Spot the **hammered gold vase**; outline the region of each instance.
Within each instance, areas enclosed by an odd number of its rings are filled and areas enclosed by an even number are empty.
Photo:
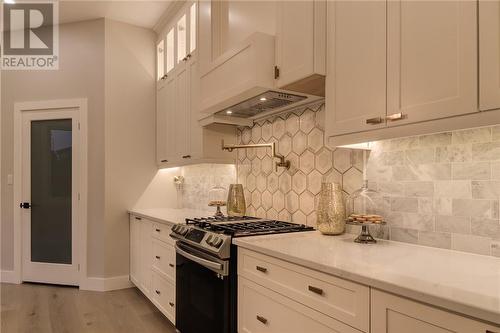
[[[346,208],[342,190],[340,184],[334,183],[322,183],[318,204],[317,215],[317,228],[322,234],[331,235],[335,235],[342,234],[345,230]]]

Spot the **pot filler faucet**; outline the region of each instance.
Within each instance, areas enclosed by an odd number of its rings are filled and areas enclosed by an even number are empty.
[[[278,167],[283,167],[287,169],[291,168],[290,167],[290,161],[284,159],[286,158],[282,155],[277,153],[276,150],[276,144],[275,142],[269,143],[255,144],[241,145],[226,145],[224,144],[224,140],[222,140],[222,150],[226,150],[230,152],[231,152],[235,149],[259,148],[271,148],[271,153],[274,158],[278,158],[280,160],[277,162],[275,162],[275,168],[277,172]]]

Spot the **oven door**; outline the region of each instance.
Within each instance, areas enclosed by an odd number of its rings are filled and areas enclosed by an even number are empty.
[[[182,333],[233,333],[235,311],[231,309],[232,305],[231,296],[231,280],[229,274],[229,261],[220,260],[179,241],[176,244],[176,262],[177,266],[176,273],[176,328]]]

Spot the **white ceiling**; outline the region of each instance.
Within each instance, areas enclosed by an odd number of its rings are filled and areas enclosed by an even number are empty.
[[[106,17],[107,18],[147,28],[153,28],[160,19],[164,13],[174,0],[152,1],[143,0],[127,1],[109,1],[103,0],[99,1],[75,0],[63,0],[59,2],[59,23],[67,23]]]

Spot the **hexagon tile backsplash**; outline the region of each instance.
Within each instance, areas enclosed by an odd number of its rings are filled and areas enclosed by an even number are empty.
[[[282,168],[275,169],[270,149],[261,148],[238,150],[238,182],[244,186],[249,215],[271,218],[316,226],[316,215],[315,208],[322,180],[340,183],[347,194],[361,187],[363,179],[363,152],[358,150],[342,149],[332,149],[326,146],[324,140],[324,104],[313,107],[305,108],[283,116],[279,116],[259,122],[251,128],[246,127],[238,129],[238,140],[241,144],[277,142],[277,151],[291,161],[291,166],[289,170]]]
[[[387,226],[374,226],[373,234],[380,238],[500,257],[500,126],[495,126],[375,142],[372,151],[364,155],[363,151],[329,147],[325,145],[324,130],[325,112],[324,105],[317,105],[258,122],[251,128],[238,128],[238,140],[241,144],[277,142],[277,151],[291,161],[291,168],[287,170],[280,168],[276,171],[268,148],[238,150],[237,179],[244,186],[249,215],[272,218],[315,226],[317,221],[315,209],[322,180],[341,183],[347,195],[362,186],[364,170],[371,188],[377,189],[384,198],[379,211],[386,218]],[[355,233],[359,231],[358,227],[347,226],[347,231]]]

